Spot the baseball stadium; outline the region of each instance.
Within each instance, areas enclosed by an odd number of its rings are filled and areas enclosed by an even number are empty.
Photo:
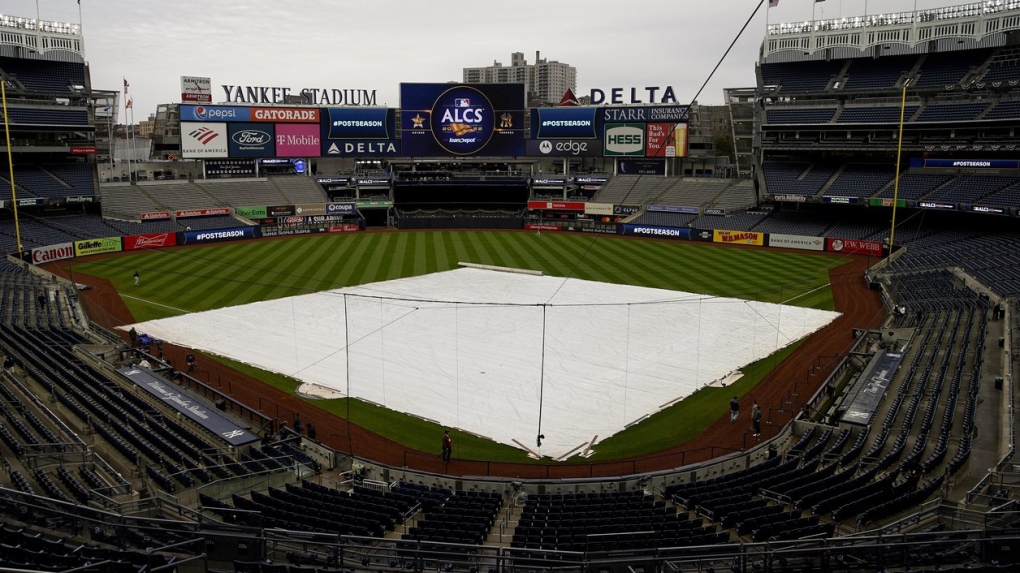
[[[1011,571],[1020,566],[1014,372],[1020,322],[1020,149],[1020,1],[998,0],[933,9],[768,25],[748,85],[725,90],[725,105],[589,102],[566,94],[560,104],[536,105],[528,83],[399,83],[399,107],[376,106],[374,93],[323,89],[291,97],[286,89],[212,84],[209,77],[181,77],[181,102],[160,105],[146,137],[119,115],[128,94],[93,87],[80,25],[0,14],[0,78],[5,136],[0,188],[0,352],[4,361],[0,391],[0,571],[586,573]]]

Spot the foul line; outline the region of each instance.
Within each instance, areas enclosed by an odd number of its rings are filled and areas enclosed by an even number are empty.
[[[195,312],[175,307],[145,299],[129,295],[121,294],[122,297],[134,300],[148,304],[165,308],[176,311],[182,313],[190,313]]]
[[[831,287],[831,283],[827,283],[825,284],[810,290],[797,295],[797,296],[791,298],[780,302],[780,304],[786,304],[791,301],[793,301],[805,296],[814,292],[822,289]]]

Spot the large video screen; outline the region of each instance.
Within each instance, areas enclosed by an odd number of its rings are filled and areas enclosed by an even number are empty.
[[[525,95],[524,84],[430,84],[402,83],[400,87],[401,101],[402,155],[412,157],[458,156],[525,156]]]

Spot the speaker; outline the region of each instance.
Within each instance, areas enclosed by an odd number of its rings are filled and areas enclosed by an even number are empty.
[[[1004,382],[1004,378],[1002,377],[995,377],[994,382],[996,391],[997,390],[1002,390],[1003,388]]]
[[[218,410],[222,411],[226,411],[227,408],[226,403],[224,399],[219,399],[215,401],[215,406]]]

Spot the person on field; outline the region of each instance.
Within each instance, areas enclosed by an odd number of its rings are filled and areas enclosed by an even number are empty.
[[[738,399],[735,395],[730,402],[730,415],[731,423],[736,421],[738,417],[739,413],[739,403]]]
[[[137,286],[140,284],[140,275],[137,269],[134,273],[133,277],[134,281],[134,285]]]
[[[449,463],[451,458],[452,452],[452,440],[449,433],[449,430],[445,430],[442,440],[442,452],[441,456],[444,463]]]

